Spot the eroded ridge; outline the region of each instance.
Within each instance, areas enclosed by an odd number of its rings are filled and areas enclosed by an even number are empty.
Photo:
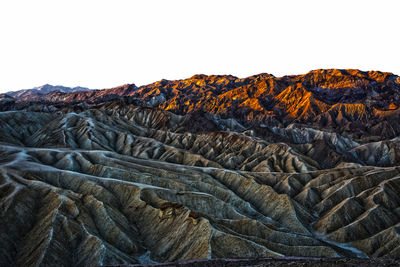
[[[30,112],[26,111],[0,112],[0,265],[38,266],[51,264],[73,266],[136,263],[166,262],[205,258],[260,257],[293,256],[304,257],[399,257],[400,179],[397,150],[399,140],[361,142],[341,134],[294,124],[285,127],[267,126],[250,128],[233,119],[229,120],[206,114],[177,115],[167,111],[114,101],[90,109],[62,108],[55,111]],[[192,125],[196,120],[205,127],[202,131]]]

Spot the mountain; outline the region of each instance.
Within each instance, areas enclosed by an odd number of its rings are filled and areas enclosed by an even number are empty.
[[[285,126],[292,122],[303,123],[313,127],[322,128],[341,133],[350,132],[358,138],[362,138],[366,134],[370,136],[378,136],[382,135],[386,138],[396,137],[400,131],[399,124],[395,118],[400,104],[400,78],[392,73],[386,73],[375,71],[365,72],[357,70],[344,70],[331,69],[312,71],[304,75],[296,75],[277,78],[269,74],[261,74],[241,79],[230,75],[196,75],[188,79],[174,81],[162,80],[145,86],[137,87],[133,84],[109,89],[85,91],[67,93],[55,91],[45,94],[21,96],[15,102],[18,109],[25,108],[27,102],[35,101],[50,104],[64,105],[68,103],[94,104],[125,97],[129,102],[137,105],[161,109],[182,115],[200,112],[214,115],[224,118],[233,118],[249,126],[269,124],[267,125]]]
[[[188,79],[173,81],[162,80],[145,86],[126,85],[109,89],[74,92],[50,92],[29,97],[0,96],[0,177],[0,266],[43,266],[50,265],[85,266],[164,262],[211,258],[320,257],[400,258],[400,127],[399,100],[400,78],[394,74],[375,71],[343,70],[313,70],[307,74],[278,77],[265,73],[244,78],[227,75],[196,75]]]
[[[71,88],[71,87],[60,86],[60,85],[55,86],[48,84],[46,84],[41,86],[32,88],[33,89],[26,89],[15,91],[11,91],[6,93],[7,95],[17,99],[25,100],[29,100],[37,98],[40,96],[51,93],[55,92],[68,93],[86,91],[90,91],[90,89],[83,87],[75,87]]]

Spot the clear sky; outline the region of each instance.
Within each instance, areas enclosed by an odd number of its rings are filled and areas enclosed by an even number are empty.
[[[127,83],[146,84],[162,79],[181,79],[197,74],[230,74],[240,77],[266,72],[279,76],[305,73],[312,69],[327,68],[357,68],[363,70],[380,70],[400,74],[400,0],[383,0],[377,1],[359,0],[314,1],[286,0],[262,1],[252,0],[234,1],[150,0],[75,1],[49,0],[22,1],[2,0],[0,4],[0,92],[30,88],[47,83],[55,85],[82,86],[93,88],[107,88]]]

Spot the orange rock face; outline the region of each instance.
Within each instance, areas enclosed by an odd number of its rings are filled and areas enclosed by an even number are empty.
[[[393,125],[393,119],[399,111],[400,101],[400,88],[399,77],[390,73],[385,73],[377,71],[369,71],[328,69],[311,71],[303,75],[286,76],[278,78],[268,74],[261,74],[243,78],[239,78],[228,75],[195,75],[188,79],[172,81],[162,80],[145,86],[137,87],[132,84],[109,89],[67,93],[54,92],[44,95],[16,98],[15,103],[22,106],[27,102],[32,102],[57,104],[76,103],[92,104],[122,98],[127,98],[129,102],[141,106],[160,108],[181,115],[199,112],[218,115],[222,118],[233,118],[247,125],[258,125],[262,124],[283,125],[292,122],[305,123],[311,126],[327,128],[341,133],[352,129],[351,133],[373,135],[384,134],[387,138],[396,136],[400,131],[396,121]],[[391,130],[386,126],[391,123]]]

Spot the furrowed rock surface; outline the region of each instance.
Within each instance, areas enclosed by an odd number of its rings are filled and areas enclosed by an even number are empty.
[[[208,258],[321,257],[400,257],[400,181],[398,125],[398,99],[399,77],[387,73],[350,70],[319,70],[303,75],[276,78],[271,75],[263,74],[241,79],[231,76],[213,76],[197,75],[182,81],[162,81],[146,86],[127,85],[107,90],[68,93],[52,92],[30,100],[4,95],[0,99],[0,174],[0,266],[89,266],[182,261]]]

